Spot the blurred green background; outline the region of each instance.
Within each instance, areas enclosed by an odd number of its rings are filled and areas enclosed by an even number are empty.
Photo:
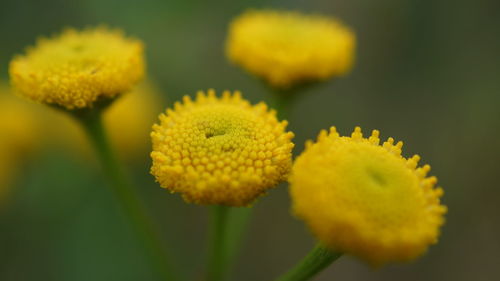
[[[103,23],[124,29],[127,33],[142,39],[147,47],[148,73],[169,102],[201,89],[239,89],[252,102],[270,99],[266,89],[253,78],[226,61],[223,48],[228,22],[247,8],[264,7],[294,9],[337,16],[356,31],[358,43],[356,64],[351,75],[326,83],[303,94],[290,112],[290,127],[296,134],[296,154],[301,151],[305,140],[316,136],[320,129],[335,125],[345,135],[357,124],[365,130],[380,129],[383,139],[390,136],[405,142],[404,155],[421,154],[424,163],[430,163],[446,193],[443,201],[450,209],[439,244],[430,248],[429,253],[414,263],[373,269],[353,258],[346,256],[322,273],[316,280],[472,280],[479,281],[500,280],[500,163],[500,1],[490,0],[464,1],[396,0],[231,1],[103,0],[74,1],[56,0],[0,0],[0,78],[6,81],[8,64],[13,55],[21,52],[39,36],[52,34],[67,26],[81,27]],[[153,271],[107,188],[95,159],[82,159],[64,149],[52,147],[43,150],[25,161],[6,202],[0,209],[0,281],[51,280],[99,281],[154,280]],[[302,223],[291,216],[286,185],[281,185],[255,204],[255,212],[233,271],[231,281],[271,280],[299,260],[315,242]],[[206,247],[207,208],[185,204],[178,195],[172,195],[159,187],[148,173],[150,162],[146,148],[143,157],[129,162],[127,166],[169,241],[170,250],[181,268],[192,275],[194,280],[201,280]]]

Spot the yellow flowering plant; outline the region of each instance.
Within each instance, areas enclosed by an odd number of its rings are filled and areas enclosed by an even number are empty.
[[[407,261],[413,260],[424,253],[430,245],[436,243],[439,235],[439,228],[443,224],[446,207],[440,204],[440,197],[444,194],[441,187],[434,188],[437,181],[436,177],[428,177],[429,165],[417,167],[420,158],[417,154],[410,158],[406,158],[401,155],[403,142],[395,143],[391,137],[380,145],[379,131],[374,130],[369,138],[364,138],[360,128],[356,127],[351,137],[341,137],[333,126],[329,133],[322,131],[316,143],[309,141],[305,150],[295,161],[292,174],[289,180],[294,213],[305,221],[317,238],[329,249],[355,255],[373,265],[379,266],[390,262]]]
[[[103,122],[104,112],[118,97],[127,93],[143,78],[145,71],[144,47],[140,40],[126,37],[122,31],[101,26],[82,30],[66,29],[60,34],[52,37],[39,39],[34,46],[27,49],[25,54],[14,57],[9,68],[11,83],[18,94],[31,100],[57,108],[68,114],[78,122],[87,134],[99,157],[103,169],[111,182],[110,187],[113,193],[127,215],[137,234],[142,240],[148,254],[160,275],[165,279],[176,278],[169,265],[169,259],[164,245],[155,224],[151,220],[146,207],[138,196],[134,187],[130,184],[116,158],[108,141]]]
[[[271,94],[271,103],[278,111],[280,117],[286,118],[292,103],[305,89],[327,80],[348,74],[354,64],[356,41],[354,33],[338,19],[318,14],[307,14],[295,11],[265,9],[261,10],[251,9],[234,18],[229,25],[228,34],[226,40],[225,49],[228,60],[255,76],[261,79]]]
[[[227,233],[228,206],[238,207],[247,206],[269,189],[286,180],[292,163],[291,156],[293,133],[285,131],[287,121],[278,121],[275,110],[270,111],[264,102],[252,106],[248,101],[244,100],[239,92],[232,93],[225,91],[219,99],[213,89],[206,92],[199,91],[194,102],[189,96],[185,96],[182,103],[176,102],[173,110],[168,109],[165,114],[160,114],[160,124],[155,124],[151,133],[153,148],[151,155],[153,162],[151,172],[162,187],[181,194],[187,202],[206,205],[215,205],[214,214],[213,245],[210,271],[206,277],[210,280],[221,280],[224,276],[225,241],[219,240]]]
[[[226,47],[227,56],[233,62],[239,65],[251,73],[263,79],[273,87],[281,89],[288,89],[301,83],[326,80],[332,77],[346,74],[351,69],[354,58],[355,37],[351,30],[339,21],[325,16],[295,12],[274,10],[250,10],[235,18],[230,24]]]
[[[35,101],[58,106],[71,110],[90,107],[100,99],[110,99],[127,92],[144,76],[143,44],[138,40],[124,37],[121,31],[102,27],[98,27],[78,31],[74,29],[66,29],[60,34],[51,38],[42,38],[38,40],[35,46],[27,49],[25,55],[16,56],[12,61],[9,68],[12,84],[18,89],[19,93]]]
[[[153,162],[151,171],[161,186],[173,192],[180,192],[186,201],[201,204],[214,204],[232,206],[244,206],[248,205],[270,188],[285,180],[291,167],[291,151],[294,145],[291,141],[293,133],[285,131],[287,121],[278,122],[275,111],[269,111],[266,105],[262,103],[252,106],[241,98],[239,91],[232,94],[227,91],[223,93],[221,98],[217,98],[214,90],[209,90],[207,94],[198,92],[195,102],[188,96],[184,96],[183,103],[176,103],[174,109],[160,115],[160,124],[154,125],[152,135],[153,151],[151,155]]]
[[[402,143],[390,138],[381,143],[377,129],[366,138],[357,126],[350,136],[341,136],[334,127],[321,131],[316,142],[308,141],[305,149],[294,161],[292,154],[294,133],[287,130],[286,115],[291,97],[281,92],[300,92],[302,84],[323,81],[346,74],[354,63],[355,34],[337,19],[319,15],[276,10],[250,10],[235,18],[230,25],[225,51],[229,60],[262,79],[280,94],[271,108],[264,102],[254,104],[246,100],[239,91],[199,91],[193,98],[187,95],[159,114],[157,123],[143,120],[147,115],[159,113],[142,90],[120,113],[118,104],[145,74],[144,47],[140,40],[127,37],[120,31],[102,27],[81,30],[67,29],[59,35],[39,40],[22,55],[15,56],[9,68],[12,85],[21,96],[62,110],[77,121],[89,138],[110,181],[110,187],[145,247],[162,280],[183,280],[182,276],[175,272],[162,236],[120,165],[112,149],[122,137],[134,142],[133,125],[150,131],[152,150],[150,172],[161,187],[172,193],[177,193],[188,203],[208,206],[212,209],[211,242],[205,281],[224,281],[227,277],[231,258],[235,250],[228,241],[239,239],[228,231],[236,222],[241,231],[248,219],[252,205],[278,184],[288,182],[293,214],[304,222],[318,241],[317,246],[298,264],[275,280],[284,281],[307,281],[344,254],[355,256],[373,266],[416,260],[437,242],[447,209],[440,202],[444,190],[437,185],[437,178],[429,175],[430,165],[418,166],[419,156],[405,157],[402,153]],[[0,138],[0,152],[6,160],[8,151]],[[119,117],[106,119],[106,111],[114,114]],[[117,141],[110,145],[107,134]],[[2,167],[9,164],[0,161],[0,170],[5,171]],[[4,177],[0,172],[0,188]]]

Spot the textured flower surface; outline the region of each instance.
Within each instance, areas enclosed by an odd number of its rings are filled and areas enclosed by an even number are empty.
[[[213,90],[209,90],[207,94],[199,91],[194,101],[185,95],[182,103],[177,102],[173,110],[167,109],[166,114],[160,114],[160,124],[154,124],[152,134],[153,150],[151,154],[153,161],[151,171],[161,186],[173,192],[180,192],[186,201],[199,204],[218,204],[232,206],[243,206],[248,205],[267,190],[275,186],[281,181],[285,180],[291,167],[291,154],[293,133],[284,131],[288,122],[277,120],[275,111],[269,111],[264,103],[252,105],[242,98],[239,92],[231,93],[226,90],[219,99]]]
[[[430,244],[436,243],[439,235],[439,228],[443,224],[446,207],[439,203],[444,190],[434,187],[437,181],[436,177],[427,177],[430,166],[417,167],[420,156],[416,155],[408,159],[401,156],[402,141],[395,144],[392,137],[379,146],[379,132],[374,130],[369,138],[363,138],[360,127],[356,128],[351,137],[340,137],[333,126],[329,134],[325,131],[321,132],[316,143],[308,142],[306,150],[298,157],[292,169],[290,190],[293,201],[293,211],[306,222],[318,239],[330,248],[360,257],[374,265],[380,265],[391,262],[412,260],[424,253]]]
[[[230,25],[228,38],[226,44],[226,52],[230,60],[256,75],[263,78],[274,87],[281,88],[288,88],[299,83],[320,80],[325,80],[333,76],[342,75],[349,71],[353,63],[355,43],[355,36],[350,30],[335,19],[317,15],[307,15],[296,12],[265,10],[251,10],[236,18]]]
[[[58,105],[68,109],[82,108],[91,106],[98,98],[112,98],[127,91],[141,79],[144,73],[143,45],[140,41],[125,37],[120,31],[100,27],[79,31],[69,28],[56,37],[39,39],[34,47],[28,48],[25,55],[15,57],[10,64],[10,74],[12,83],[22,95],[39,102]]]

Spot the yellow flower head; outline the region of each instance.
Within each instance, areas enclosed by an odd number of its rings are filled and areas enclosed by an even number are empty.
[[[183,103],[176,102],[174,110],[167,109],[166,114],[160,114],[160,124],[154,124],[152,133],[153,151],[151,155],[153,162],[151,171],[161,186],[173,192],[180,192],[186,201],[199,204],[218,204],[232,206],[246,206],[267,190],[275,186],[281,181],[285,180],[291,166],[291,154],[293,133],[285,131],[287,121],[278,122],[275,110],[269,111],[266,105],[262,103],[252,106],[237,91],[233,94],[225,90],[221,98],[217,98],[213,90],[209,90],[207,95],[202,92],[198,92],[196,100],[192,101],[187,95],[183,99]]]
[[[234,19],[230,26],[226,49],[227,55],[230,60],[256,75],[263,78],[274,87],[281,88],[288,88],[302,82],[325,80],[333,76],[343,75],[351,68],[354,57],[355,37],[351,30],[333,18],[317,15],[306,15],[295,12],[264,10],[251,10]]]
[[[90,107],[99,98],[112,98],[127,91],[140,80],[144,74],[144,67],[143,46],[140,41],[124,37],[122,32],[101,27],[79,31],[68,29],[57,37],[39,39],[34,47],[28,48],[25,55],[15,57],[10,64],[10,74],[12,83],[22,95],[39,102],[58,105],[70,110],[78,108]]]
[[[290,179],[291,186],[290,191],[293,202],[293,211],[305,221],[320,241],[330,248],[357,256],[375,265],[379,265],[390,262],[412,260],[425,252],[429,245],[437,242],[440,227],[444,221],[443,216],[447,208],[440,204],[440,198],[443,194],[443,189],[434,187],[437,181],[436,177],[426,177],[431,166],[416,167],[420,157],[416,155],[408,159],[401,156],[402,141],[395,144],[392,137],[379,146],[379,132],[374,130],[369,138],[363,138],[360,127],[356,128],[351,137],[340,137],[333,126],[328,135],[326,131],[321,132],[316,143],[309,142],[305,151],[295,161]]]

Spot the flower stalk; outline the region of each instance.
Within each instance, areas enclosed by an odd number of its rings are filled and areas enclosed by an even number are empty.
[[[250,207],[236,208],[218,205],[212,207],[211,214],[211,221],[210,246],[208,258],[208,263],[207,280],[211,281],[214,280],[220,281],[226,279],[230,272],[232,262],[239,251],[242,240],[243,240],[245,231],[251,218],[252,210]]]
[[[278,119],[282,120],[286,120],[289,118],[290,112],[292,109],[293,104],[296,97],[296,93],[291,91],[289,92],[280,91],[276,90],[273,89],[271,95],[272,93],[272,105],[273,107],[277,112]]]
[[[211,213],[211,233],[210,235],[211,243],[209,251],[209,255],[207,277],[207,281],[221,281],[225,280],[227,274],[229,250],[230,249],[228,239],[229,224],[228,224],[230,212],[230,207],[220,205],[212,206]]]
[[[326,268],[332,263],[342,256],[342,253],[332,251],[326,248],[322,244],[317,244],[299,263],[283,275],[274,281],[304,281],[309,280],[317,274]]]
[[[173,273],[165,247],[155,224],[152,220],[133,186],[129,183],[116,158],[108,142],[102,120],[102,108],[96,108],[80,111],[73,114],[80,123],[86,132],[94,147],[105,173],[108,177],[111,184],[109,186],[112,192],[135,231],[142,241],[148,255],[151,259],[161,277],[161,280],[177,280],[177,276]]]

